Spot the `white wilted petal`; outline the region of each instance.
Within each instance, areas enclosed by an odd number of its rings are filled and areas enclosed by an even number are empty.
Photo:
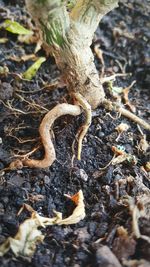
[[[45,227],[49,225],[66,225],[73,224],[77,223],[85,217],[85,210],[84,199],[83,194],[81,189],[78,193],[72,196],[68,196],[76,205],[76,207],[73,212],[70,216],[64,219],[62,219],[62,213],[55,211],[56,216],[52,218],[48,218],[43,216],[40,216],[37,212],[33,210],[31,206],[27,205],[25,205],[25,209],[26,208],[33,213],[32,214],[31,218],[27,219],[21,224],[17,233],[14,238],[10,237],[0,246],[0,256],[2,256],[8,252],[10,248],[16,256],[20,256],[27,257],[31,258],[35,251],[36,247],[37,244],[42,242],[44,238],[44,236],[40,230],[38,230],[38,227]]]
[[[85,215],[85,210],[84,199],[82,190],[78,190],[80,191],[76,194],[72,196],[65,195],[69,198],[76,204],[76,207],[73,212],[70,216],[64,219],[62,219],[62,213],[57,211],[54,211],[54,212],[56,216],[54,218],[50,218],[42,217],[38,215],[38,217],[40,221],[44,226],[57,224],[58,225],[66,225],[75,224],[79,222],[80,220],[84,219]]]
[[[18,231],[14,238],[10,237],[0,246],[0,256],[2,256],[10,249],[13,251],[16,256],[26,256],[30,257],[34,254],[36,247],[37,243],[42,242],[44,238],[40,230],[37,229],[40,224],[38,220],[36,219],[31,218],[26,220],[25,220],[20,226]]]
[[[115,129],[119,132],[117,133],[121,133],[127,131],[129,129],[129,125],[125,123],[120,123]]]
[[[72,214],[68,217],[64,219],[59,219],[55,222],[59,225],[63,225],[72,224],[78,223],[80,220],[84,219],[85,215],[85,207],[83,199],[84,201],[84,199],[82,190],[79,190],[79,192],[73,196],[72,197],[68,197],[73,201],[74,201],[77,206],[74,210]]]

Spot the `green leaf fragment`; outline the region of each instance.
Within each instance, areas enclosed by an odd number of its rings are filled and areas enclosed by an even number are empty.
[[[40,57],[36,62],[27,69],[28,70],[23,73],[23,77],[24,79],[31,80],[36,74],[42,63],[46,61],[46,58],[44,57]]]
[[[113,85],[112,90],[114,93],[121,94],[123,90],[123,88],[121,87],[114,86]]]
[[[25,28],[17,22],[15,21],[7,20],[6,19],[2,25],[2,27],[6,29],[8,31],[14,34],[25,35],[33,34],[33,32],[32,31]]]

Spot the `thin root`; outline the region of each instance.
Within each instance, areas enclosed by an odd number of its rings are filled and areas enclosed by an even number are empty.
[[[101,82],[102,84],[107,83],[111,81],[116,79],[116,77],[124,77],[132,74],[128,73],[117,73],[115,74],[114,74],[110,76],[101,78]]]
[[[140,125],[145,129],[150,131],[150,124],[146,122],[145,121],[134,114],[122,107],[119,107],[118,110],[119,113],[122,113],[120,114],[128,118],[136,123]]]
[[[85,123],[82,125],[78,131],[77,135],[78,139],[78,152],[77,156],[78,160],[82,160],[81,159],[82,143],[85,136],[88,130],[91,123],[92,118],[92,114],[91,107],[90,105],[84,97],[79,93],[74,93],[73,96],[78,103],[83,109],[85,111],[86,117]]]
[[[104,104],[106,109],[110,110],[114,110],[118,112],[122,115],[128,118],[134,122],[138,124],[144,128],[145,129],[150,131],[150,124],[146,122],[142,119],[140,118],[136,115],[129,111],[117,104],[110,101],[111,100],[104,99],[106,100],[102,103]]]
[[[60,117],[60,116],[69,114],[70,115],[75,116],[80,115],[81,111],[80,107],[76,105],[72,105],[64,103],[63,104],[59,104],[46,114],[41,123],[39,129],[40,136],[45,150],[45,155],[43,159],[41,160],[29,159],[28,157],[23,159],[18,159],[10,164],[10,169],[21,168],[24,166],[27,166],[33,168],[45,168],[51,166],[54,161],[56,157],[54,146],[51,139],[50,129],[52,126],[55,120]]]
[[[135,113],[136,111],[136,110],[135,106],[131,104],[129,98],[128,97],[130,89],[131,89],[136,82],[135,79],[131,84],[131,85],[123,89],[123,97],[125,104],[130,110],[131,112]]]
[[[41,145],[39,145],[33,149],[29,152],[25,154],[21,155],[14,155],[14,157],[24,158],[24,159],[29,157],[30,156],[36,151],[40,148]]]
[[[103,56],[103,53],[99,46],[100,45],[95,45],[94,48],[94,50],[96,54],[102,65],[101,74],[101,79],[104,75],[105,69],[105,64]]]

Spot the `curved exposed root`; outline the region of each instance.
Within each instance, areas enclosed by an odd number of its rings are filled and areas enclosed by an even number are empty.
[[[145,121],[137,116],[131,112],[122,107],[118,107],[118,112],[122,115],[128,118],[136,123],[140,125],[145,129],[150,131],[150,124]]]
[[[73,96],[77,101],[78,103],[83,109],[85,111],[86,117],[85,123],[82,125],[78,131],[78,132],[76,136],[78,137],[78,152],[77,157],[79,161],[81,159],[82,143],[85,136],[88,130],[91,123],[92,118],[92,114],[91,107],[90,105],[84,97],[79,93],[74,93]]]
[[[51,139],[50,129],[52,125],[56,119],[63,115],[70,115],[75,116],[80,115],[81,111],[80,107],[76,105],[72,105],[64,103],[63,104],[59,104],[46,114],[41,123],[39,129],[40,136],[45,150],[45,154],[43,159],[41,160],[30,159],[28,158],[17,160],[11,163],[10,165],[10,169],[14,169],[18,168],[18,161],[19,163],[19,168],[26,166],[33,168],[45,168],[51,166],[54,161],[56,157],[54,146]]]
[[[134,122],[138,124],[144,128],[145,129],[150,131],[150,124],[145,121],[144,120],[140,118],[136,115],[124,108],[115,103],[114,103],[109,100],[105,99],[106,100],[102,103],[104,104],[106,109],[113,110],[117,111],[118,112],[122,115],[128,118]]]

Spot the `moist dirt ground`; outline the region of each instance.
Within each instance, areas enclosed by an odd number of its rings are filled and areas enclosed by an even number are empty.
[[[17,217],[17,213],[24,203],[31,205],[37,212],[45,216],[52,217],[54,209],[62,212],[64,217],[70,215],[74,208],[64,194],[75,194],[79,189],[83,190],[86,212],[86,218],[73,226],[52,226],[42,230],[46,237],[43,243],[38,245],[34,255],[31,260],[20,257],[16,258],[10,250],[5,256],[0,258],[0,266],[5,267],[42,267],[51,266],[55,267],[72,266],[76,267],[83,266],[93,267],[98,266],[135,266],[146,267],[150,266],[150,246],[149,239],[150,235],[149,206],[147,202],[146,213],[137,222],[141,234],[148,238],[137,237],[133,230],[132,211],[123,199],[130,199],[136,204],[137,198],[148,192],[150,185],[150,179],[146,165],[149,160],[149,148],[145,149],[141,144],[143,134],[148,142],[148,132],[140,128],[136,124],[114,112],[109,112],[100,105],[93,113],[92,123],[83,143],[82,156],[81,162],[76,159],[72,162],[72,144],[78,129],[84,120],[84,115],[76,117],[66,116],[59,118],[53,126],[53,140],[56,150],[57,159],[52,166],[46,169],[36,169],[24,168],[20,170],[4,170],[17,155],[25,154],[39,145],[39,149],[31,157],[36,158],[42,158],[44,153],[40,139],[38,129],[40,123],[44,115],[57,104],[71,101],[64,86],[58,83],[60,74],[52,57],[47,57],[34,78],[30,81],[24,81],[18,77],[34,62],[30,60],[22,61],[22,56],[34,53],[36,44],[20,42],[17,35],[10,33],[0,28],[0,38],[7,38],[6,42],[0,45],[0,76],[0,165],[1,172],[0,181],[0,244],[8,237],[15,235],[21,222],[30,216],[28,212],[24,212]],[[150,93],[149,89],[150,77],[149,66],[150,10],[150,1],[130,0],[132,1],[121,1],[118,8],[104,17],[94,37],[92,48],[95,55],[95,63],[100,74],[104,71],[104,76],[109,76],[115,73],[131,73],[131,75],[116,78],[113,86],[125,88],[135,80],[136,82],[129,92],[129,100],[136,109],[136,114],[147,121],[150,111],[149,107]],[[30,18],[25,9],[24,1],[0,1],[0,20],[1,24],[5,19],[13,19],[28,28],[32,27]],[[112,146],[119,146],[137,160],[126,161],[103,168],[109,163],[113,156]],[[121,135],[117,142],[118,132],[114,129],[122,122],[129,124],[129,129]],[[94,47],[98,43],[103,54],[104,65],[94,52]],[[108,98],[113,98],[109,85],[105,83],[105,90]],[[128,231],[125,238],[118,230],[121,226]],[[45,52],[42,48],[36,56],[45,56]]]

